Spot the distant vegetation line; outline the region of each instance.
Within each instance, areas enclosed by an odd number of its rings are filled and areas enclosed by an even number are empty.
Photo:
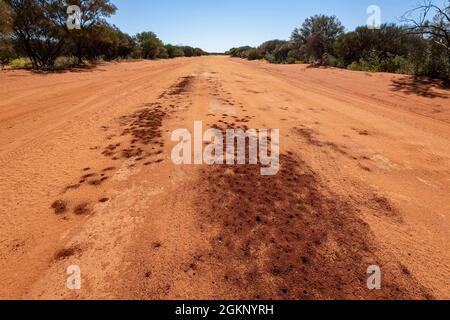
[[[374,72],[387,72],[409,74],[444,79],[448,86],[450,78],[450,6],[440,7],[434,5],[432,1],[424,1],[422,5],[407,12],[403,18],[404,25],[384,24],[378,29],[373,29],[366,26],[362,26],[351,32],[344,32],[344,27],[336,16],[316,15],[306,19],[302,26],[293,30],[290,41],[276,40],[268,41],[257,47],[246,46],[230,49],[227,53],[232,56],[253,60],[263,59],[271,63],[285,64],[308,63],[319,66],[330,66],[354,70]]]
[[[206,55],[207,53],[201,49],[188,46],[179,46],[163,43],[154,32],[144,32],[131,36],[123,32],[117,27],[108,23],[105,19],[116,13],[117,9],[109,0],[73,0],[69,2],[65,0],[0,0],[0,63],[2,67],[9,64],[16,67],[26,67],[29,63],[30,68],[47,70],[88,64],[93,61],[103,60],[130,59],[166,59],[186,56],[190,57]],[[69,4],[78,6],[81,10],[80,29],[69,30],[67,26],[67,9]]]

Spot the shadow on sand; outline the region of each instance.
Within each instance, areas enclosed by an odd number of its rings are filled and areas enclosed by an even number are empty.
[[[428,98],[449,98],[450,95],[436,91],[436,89],[446,90],[450,89],[450,87],[444,81],[440,80],[431,79],[426,77],[414,76],[408,76],[400,79],[396,79],[392,81],[391,88],[392,91],[397,91],[405,93],[409,95],[417,95]]]

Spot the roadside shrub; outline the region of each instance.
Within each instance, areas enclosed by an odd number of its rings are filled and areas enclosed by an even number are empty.
[[[319,65],[323,63],[323,57],[329,54],[334,54],[334,43],[339,36],[344,33],[344,27],[336,16],[316,15],[306,19],[300,28],[296,28],[292,33],[291,37],[291,41],[294,47],[299,49],[307,60],[317,62]]]
[[[379,70],[379,66],[377,65],[372,64],[369,62],[363,59],[362,58],[359,62],[355,61],[347,67],[348,70],[357,71],[374,72],[378,72]]]
[[[259,49],[254,48],[249,50],[244,54],[246,55],[248,60],[257,60],[262,59],[262,55]]]
[[[337,58],[336,57],[332,55],[328,55],[327,61],[328,65],[328,66],[335,67],[339,67],[339,62]]]
[[[300,52],[296,49],[291,49],[288,53],[286,62],[289,64],[297,64],[298,61],[301,61],[301,57]]]
[[[270,63],[307,63],[315,65],[327,65],[357,71],[402,73],[443,79],[446,83],[450,83],[450,50],[448,45],[449,25],[448,17],[449,7],[440,9],[436,6],[432,6],[439,14],[428,21],[423,21],[424,25],[420,27],[408,25],[383,24],[380,29],[371,29],[366,26],[357,27],[354,31],[344,33],[343,27],[339,20],[333,16],[316,15],[305,20],[301,28],[294,29],[290,41],[278,40],[272,40],[264,42],[258,48],[263,58]],[[228,53],[234,57],[248,58],[248,53],[252,52],[252,60],[256,55],[255,50],[250,47],[232,48]],[[421,10],[431,7],[423,6]]]
[[[50,70],[66,68],[84,64],[88,61],[111,61],[121,59],[164,59],[185,56],[195,57],[208,54],[201,49],[188,46],[179,47],[175,46],[166,47],[154,32],[140,32],[133,37],[123,32],[117,27],[108,22],[107,18],[116,13],[117,7],[109,0],[74,0],[72,4],[77,5],[81,8],[82,16],[80,22],[80,28],[68,30],[66,23],[68,1],[56,0],[0,0],[0,67],[9,64],[14,68],[26,68],[31,63],[33,68]],[[27,62],[17,57],[28,57]],[[73,63],[74,59],[70,57],[77,57],[77,62]]]
[[[165,47],[161,47],[159,50],[158,58],[161,59],[168,59],[169,57],[168,51]]]
[[[2,69],[11,62],[11,60],[15,58],[16,55],[12,45],[9,41],[3,40],[3,42],[0,38],[0,66]]]
[[[56,59],[55,64],[55,69],[59,69],[59,70],[71,68],[77,65],[78,63],[78,58],[74,57],[60,57]]]
[[[209,54],[200,48],[195,48],[194,51],[194,55],[198,57],[199,56],[207,55]]]
[[[165,46],[165,48],[167,51],[169,58],[173,58],[182,57],[184,56],[184,52],[181,48],[169,44]]]
[[[182,47],[178,47],[184,52],[184,56],[187,57],[193,57],[205,55],[205,53],[202,49],[198,48],[194,48],[189,46],[180,46]]]
[[[135,40],[139,47],[141,48],[142,56],[145,59],[155,59],[157,58],[159,54],[159,50],[163,45],[162,41],[157,37],[155,33],[151,32],[141,32],[143,33],[139,33],[135,36]]]
[[[359,63],[360,62],[355,61],[353,62],[349,65],[347,67],[348,70],[355,71],[362,71],[362,69]]]
[[[426,62],[424,66],[423,74],[428,75],[432,77],[443,79],[450,83],[450,52],[447,50],[443,50],[442,47],[432,42],[429,47],[428,54]]]
[[[242,58],[246,58],[249,56],[247,55],[250,50],[255,48],[253,48],[249,46],[244,46],[242,47],[229,49],[228,53],[231,57]]]
[[[276,59],[274,55],[270,53],[267,53],[264,57],[265,60],[269,62],[274,64],[277,63]]]
[[[288,57],[286,61],[286,64],[295,64],[296,60],[294,59],[296,58]]]
[[[380,62],[380,70],[384,72],[399,73],[406,74],[410,74],[414,73],[414,66],[409,62],[407,58],[400,56],[396,56],[394,57],[390,57]]]
[[[380,65],[380,59],[379,59],[377,51],[373,50],[371,50],[366,56],[366,58],[362,58],[358,61],[355,61],[350,64],[347,68],[347,69],[355,71],[376,72],[382,71]]]
[[[13,69],[28,69],[32,67],[32,65],[31,61],[27,58],[26,58],[20,57],[22,58],[17,58],[12,60],[9,64],[9,66]]]
[[[278,64],[281,63],[288,63],[288,58],[291,64],[295,61],[296,51],[293,50],[291,42],[282,40],[271,40],[264,43],[258,47],[262,57],[269,62]]]

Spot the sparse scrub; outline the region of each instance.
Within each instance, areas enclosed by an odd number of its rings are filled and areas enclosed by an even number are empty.
[[[175,46],[169,44],[165,46],[166,51],[167,49],[168,56],[169,58],[173,58],[182,57],[184,56],[184,51],[179,48]]]
[[[55,62],[55,69],[57,69],[61,70],[71,68],[77,65],[78,61],[76,57],[58,57]]]
[[[379,29],[371,29],[366,26],[357,27],[354,31],[344,33],[344,28],[338,18],[334,16],[316,15],[305,20],[302,26],[293,31],[290,41],[276,40],[267,41],[257,48],[246,47],[234,48],[227,52],[231,56],[253,60],[257,58],[262,58],[271,63],[295,63],[304,62],[312,64],[344,68],[355,71],[376,72],[386,72],[426,76],[442,79],[450,83],[450,5],[442,8],[435,5],[430,1],[425,1],[423,5],[407,13],[404,19],[405,25],[385,24]],[[418,13],[419,18],[415,18],[413,13]],[[259,52],[260,57],[255,53]]]
[[[17,58],[10,61],[9,66],[13,69],[28,69],[32,68],[32,64],[30,60],[26,58]]]
[[[246,54],[248,60],[260,60],[262,58],[262,54],[261,54],[260,50],[256,49],[257,48],[252,48],[247,51]]]
[[[30,63],[32,68],[51,70],[71,68],[77,65],[86,65],[86,62],[121,60],[130,58],[135,59],[164,59],[184,56],[193,57],[208,54],[201,49],[187,46],[181,47],[166,45],[152,32],[142,32],[133,37],[123,32],[115,26],[108,23],[105,19],[116,13],[117,7],[109,0],[74,0],[69,4],[80,6],[82,13],[80,24],[80,29],[68,30],[65,19],[60,18],[67,16],[67,2],[60,0],[0,0],[0,63],[2,67],[8,64],[14,68],[28,68]],[[27,63],[23,59],[16,57],[27,57]]]

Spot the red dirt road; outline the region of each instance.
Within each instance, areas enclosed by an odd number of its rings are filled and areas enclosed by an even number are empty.
[[[370,74],[334,69],[317,69],[304,66],[279,66],[222,57],[197,58],[110,64],[88,71],[42,75],[19,71],[0,72],[0,216],[0,298],[49,299],[270,299],[417,299],[450,298],[450,95],[448,91],[400,75]],[[261,177],[258,166],[177,166],[171,162],[171,132],[182,127],[192,131],[195,120],[201,120],[206,128],[279,128],[281,133],[281,170],[276,176]],[[382,271],[382,291],[367,290],[367,267],[378,264]],[[76,292],[66,288],[67,267],[77,265],[81,268],[82,289]]]

